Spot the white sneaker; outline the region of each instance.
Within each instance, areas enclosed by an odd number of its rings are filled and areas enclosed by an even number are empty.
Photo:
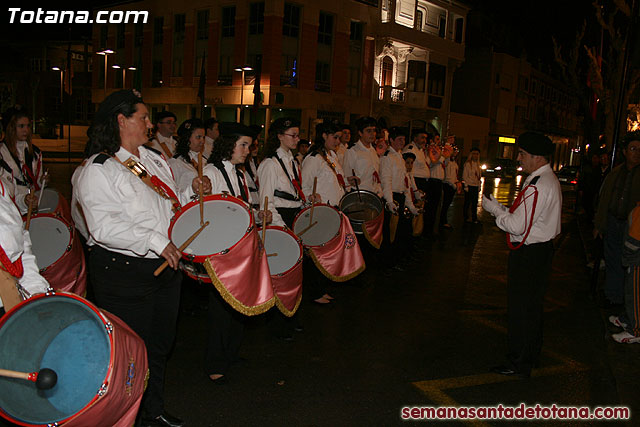
[[[616,326],[622,328],[626,328],[628,325],[626,323],[622,322],[618,316],[612,315],[608,317],[610,322],[611,323]]]
[[[640,343],[640,337],[636,336],[633,335],[626,331],[621,332],[616,334],[613,334],[612,337],[616,342],[621,343]]]

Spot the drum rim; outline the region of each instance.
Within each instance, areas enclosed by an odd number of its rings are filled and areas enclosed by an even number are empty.
[[[340,212],[344,213],[350,223],[357,224],[361,226],[369,222],[376,221],[383,213],[385,209],[384,204],[381,198],[375,193],[371,191],[367,190],[359,189],[361,190],[353,190],[347,193],[345,193],[338,204]],[[350,217],[347,213],[342,210],[342,203],[344,199],[348,196],[352,194],[359,194],[357,193],[369,194],[375,196],[380,202],[380,207],[381,207],[380,211],[376,217],[370,220],[364,220],[354,219]],[[354,233],[361,234],[362,232],[357,233],[354,229]]]
[[[296,268],[301,261],[303,257],[304,253],[303,246],[301,239],[294,233],[289,229],[285,227],[273,225],[268,225],[265,229],[273,229],[281,231],[286,233],[293,237],[298,244],[300,253],[298,258],[294,265],[287,270],[281,273],[275,274],[269,274],[273,277],[278,277],[283,276],[287,274]],[[256,230],[261,234],[262,227]],[[265,255],[266,253],[266,247],[265,249]]]
[[[210,257],[227,253],[233,249],[249,235],[251,230],[255,227],[255,221],[252,213],[243,200],[225,193],[220,193],[218,194],[209,195],[204,197],[203,202],[215,200],[221,200],[230,201],[238,205],[247,211],[249,218],[249,225],[243,236],[235,243],[230,247],[216,253],[204,255],[198,255],[188,254],[183,251],[180,253],[182,254],[181,258],[193,262],[204,263],[205,260]],[[173,228],[177,220],[183,213],[192,208],[199,205],[199,200],[195,200],[185,205],[171,218],[168,233],[169,240],[171,239]]]
[[[70,232],[69,241],[67,244],[67,248],[64,253],[64,254],[51,264],[45,267],[41,268],[39,266],[39,273],[43,273],[48,270],[55,266],[70,252],[73,245],[76,230],[74,226],[61,216],[59,212],[48,212],[44,213],[39,213],[31,216],[31,221],[38,218],[47,217],[52,217],[64,223]],[[26,222],[26,216],[25,219]]]
[[[68,298],[76,300],[82,303],[97,315],[97,316],[103,323],[105,330],[109,330],[113,325],[105,315],[101,312],[99,308],[89,301],[73,293],[62,291],[52,291],[50,292],[36,294],[13,307],[0,319],[0,329],[4,326],[7,320],[23,307],[37,300],[56,296]],[[89,402],[75,413],[66,418],[56,421],[57,424],[63,424],[79,416],[96,403],[99,399],[103,397],[106,393],[100,395],[100,391],[106,387],[107,392],[110,384],[114,366],[114,358],[115,352],[113,335],[113,331],[106,333],[109,343],[110,350],[109,361],[105,377],[99,390],[97,390]],[[0,407],[0,415],[6,419],[16,424],[24,426],[33,426],[39,424],[30,424],[16,419]]]
[[[342,226],[341,224],[342,218],[342,212],[334,207],[325,203],[316,203],[314,204],[316,207],[321,206],[325,206],[332,209],[337,212],[340,220],[340,225],[336,233],[332,237],[328,239],[323,243],[319,245],[308,245],[304,244],[303,240],[300,239],[303,246],[308,248],[323,247],[327,243],[334,239],[334,238],[340,234],[340,230]],[[313,205],[308,206],[308,207],[301,209],[295,217],[292,224],[294,229],[296,222],[301,214],[306,211],[310,209]]]

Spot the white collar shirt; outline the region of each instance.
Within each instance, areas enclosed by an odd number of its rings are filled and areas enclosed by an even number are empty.
[[[337,146],[336,150],[336,154],[338,161],[342,167],[343,163],[344,165],[344,158],[348,148],[345,144],[341,143]]]
[[[412,172],[415,177],[427,179],[430,178],[430,172],[429,168],[427,164],[426,157],[424,150],[420,148],[414,143],[410,143],[403,149],[403,153],[413,153],[416,157],[413,167]]]
[[[11,176],[14,184],[12,191],[13,197],[18,208],[23,215],[27,213],[28,208],[24,200],[25,196],[29,193],[29,181],[23,170],[23,166],[25,163],[25,152],[28,148],[28,143],[25,141],[17,141],[16,146],[18,164],[14,159],[5,143],[0,143],[0,156],[11,170],[4,173]],[[31,166],[31,169],[36,176],[37,181],[41,182],[44,172],[42,154],[34,147],[34,154]]]
[[[538,191],[538,196],[530,232],[525,241],[525,245],[547,242],[556,237],[561,232],[561,219],[562,195],[559,181],[549,165],[545,164],[528,176],[522,187],[525,191],[524,202],[517,207],[512,214],[506,209],[500,210],[496,216],[496,223],[499,228],[510,234],[512,242],[520,242],[524,239],[533,209],[534,191],[532,187],[526,188],[535,177],[539,177],[535,185]]]
[[[453,187],[456,187],[456,183],[458,182],[458,170],[459,170],[457,162],[449,159],[446,159],[444,163],[444,182]]]
[[[158,132],[153,140],[149,143],[151,148],[155,149],[164,155],[166,159],[173,157],[177,143],[173,136],[166,137],[162,135]],[[169,151],[169,153],[163,148],[161,143],[164,143]]]
[[[108,250],[132,257],[151,258],[159,258],[162,252],[170,242],[168,230],[173,213],[171,201],[161,196],[117,160],[110,157],[102,163],[93,162],[99,154],[90,157],[80,174],[73,190],[83,212],[90,237],[87,244],[92,245],[96,244]],[[151,175],[155,175],[175,193],[182,205],[186,204],[194,194],[191,187],[179,192],[169,166],[165,159],[154,152],[143,147],[139,147],[139,158],[121,147],[115,155],[122,163],[131,158],[140,162]]]
[[[197,177],[198,174],[196,165],[198,164],[198,160],[199,152],[189,151],[189,161],[187,161],[182,157],[173,157],[167,160],[174,174],[176,184],[177,184],[179,191],[184,191],[192,185],[193,179]],[[203,166],[206,165],[206,158],[202,159]]]
[[[429,156],[427,155],[425,158],[430,171],[430,179],[443,180],[445,176],[444,159],[441,155],[437,161],[433,162]]]
[[[31,250],[31,239],[28,231],[24,229],[22,216],[11,199],[9,194],[2,181],[0,181],[0,245],[12,263],[21,258],[23,269],[23,275],[18,279],[18,283],[31,295],[38,293],[45,292],[48,286],[47,281],[39,274],[39,270],[36,259]],[[2,302],[0,299],[0,307],[3,307]]]
[[[303,184],[302,189],[307,199],[312,195],[314,178],[317,178],[316,193],[320,195],[322,202],[332,206],[337,206],[345,191],[339,180],[338,175],[342,176],[344,182],[344,176],[341,167],[338,162],[334,152],[330,150],[326,158],[320,153],[306,156],[302,166]],[[333,165],[333,167],[329,163]]]
[[[405,196],[405,204],[409,207],[413,207],[408,179],[406,179],[406,169],[405,162],[401,154],[393,149],[393,147],[390,147],[380,159],[380,173],[384,198],[387,203],[393,204],[393,193],[403,193]]]
[[[293,167],[294,158],[291,151],[286,151],[280,147],[276,151],[277,156],[281,159],[286,169],[287,173],[286,175],[276,157],[265,158],[258,167],[257,173],[258,173],[260,200],[261,209],[265,209],[264,203],[265,197],[268,197],[268,209],[272,212],[273,220],[273,225],[286,226],[276,208],[300,208],[303,202],[300,200],[289,200],[274,196],[276,190],[285,192],[295,197],[297,193],[290,179],[294,180]],[[300,172],[299,166],[296,162],[296,173]]]
[[[203,153],[205,159],[207,159],[210,157],[214,144],[214,140],[211,138],[205,135],[205,139]]]
[[[482,173],[479,162],[470,161],[466,161],[463,168],[462,180],[466,186],[470,186],[479,187],[481,183],[481,175]]]
[[[382,189],[379,175],[380,159],[373,146],[366,148],[360,140],[346,152],[343,169],[350,174],[353,169],[356,176],[360,178],[359,189],[370,191],[382,197]]]

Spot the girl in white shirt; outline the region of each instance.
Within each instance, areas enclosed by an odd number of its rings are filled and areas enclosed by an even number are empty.
[[[198,118],[187,120],[181,124],[178,130],[178,140],[174,157],[168,160],[169,165],[171,166],[178,189],[182,191],[192,185],[192,180],[198,176],[198,157],[202,157],[202,163],[204,167],[206,160],[203,156],[203,151],[205,139],[204,123]]]

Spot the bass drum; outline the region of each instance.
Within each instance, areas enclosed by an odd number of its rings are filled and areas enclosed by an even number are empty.
[[[359,190],[345,194],[340,201],[339,208],[348,218],[352,226],[353,230],[356,234],[363,234],[362,228],[364,223],[376,219],[379,215],[383,213],[384,207],[382,200],[374,193],[366,190]]]
[[[28,426],[130,426],[134,424],[145,386],[148,366],[145,347],[141,338],[116,316],[102,311],[86,300],[74,294],[61,292],[50,294],[39,294],[15,306],[0,321],[0,367],[23,372],[33,372],[45,368],[55,370],[58,379],[56,385],[48,390],[38,390],[32,382],[11,378],[0,377],[0,415],[13,423]]]

